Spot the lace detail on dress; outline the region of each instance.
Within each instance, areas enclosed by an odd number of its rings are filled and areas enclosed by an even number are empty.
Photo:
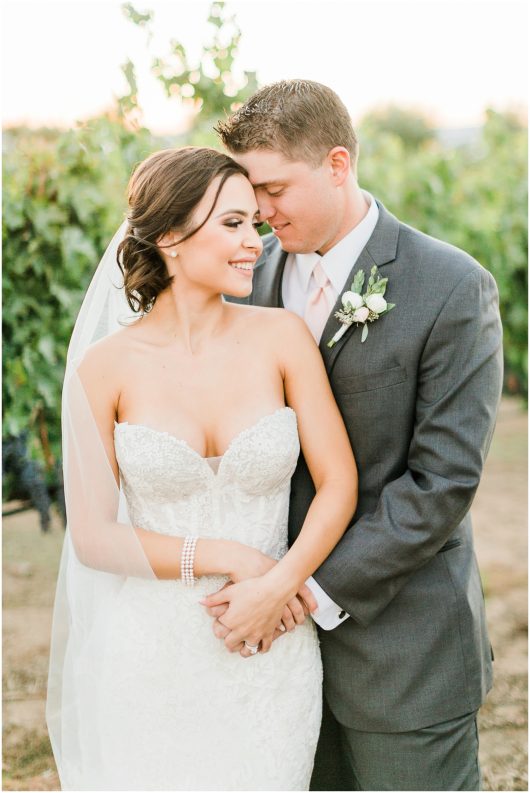
[[[86,789],[181,790],[308,790],[320,724],[322,671],[316,631],[311,620],[275,642],[270,652],[247,660],[228,652],[212,631],[211,620],[198,602],[204,594],[216,591],[227,579],[220,577],[202,577],[194,588],[185,588],[179,580],[155,581],[127,578],[114,602],[102,672],[104,713],[100,727],[102,759]],[[115,426],[115,448],[131,523],[146,529],[174,536],[192,535],[239,540],[279,559],[287,550],[287,527],[290,481],[300,452],[295,411],[286,407],[266,416],[236,436],[221,459],[216,474],[209,463],[184,441],[144,426],[124,423]]]

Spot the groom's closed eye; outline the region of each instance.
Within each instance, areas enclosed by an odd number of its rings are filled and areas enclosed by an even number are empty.
[[[255,191],[263,190],[268,196],[275,197],[281,195],[285,191],[286,187],[285,183],[281,183],[272,181],[270,182],[266,182],[255,184],[253,186]]]

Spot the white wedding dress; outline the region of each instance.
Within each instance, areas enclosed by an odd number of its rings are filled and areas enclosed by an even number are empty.
[[[320,724],[322,670],[316,630],[311,619],[274,642],[270,652],[245,659],[230,653],[212,631],[212,620],[198,601],[227,582],[225,577],[201,577],[195,587],[185,587],[179,580],[157,581],[126,577],[110,616],[104,656],[98,664],[101,684],[100,725],[101,767],[93,769],[92,789],[163,790],[308,790]],[[132,524],[167,535],[233,539],[248,544],[277,559],[287,552],[287,524],[290,482],[300,452],[295,411],[286,407],[264,417],[236,437],[220,460],[203,458],[184,441],[145,426],[125,422],[115,425],[115,449]]]

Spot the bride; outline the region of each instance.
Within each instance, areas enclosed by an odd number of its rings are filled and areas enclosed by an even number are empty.
[[[308,788],[321,719],[321,667],[317,635],[307,607],[305,581],[330,553],[348,524],[356,505],[356,468],[348,438],[328,382],[318,348],[302,320],[284,310],[252,307],[224,301],[223,295],[244,299],[251,292],[253,268],[261,250],[255,197],[244,169],[224,154],[205,148],[184,148],[156,152],[137,168],[129,185],[129,217],[104,256],[85,299],[70,344],[63,396],[63,451],[68,522],[55,603],[47,719],[63,790],[299,790]],[[228,582],[243,582],[259,598],[274,604],[274,620],[255,624],[231,654],[212,631],[211,621],[199,601]],[[301,447],[317,490],[299,537],[288,552],[287,523],[290,483]],[[136,315],[133,322],[124,323],[125,300]]]

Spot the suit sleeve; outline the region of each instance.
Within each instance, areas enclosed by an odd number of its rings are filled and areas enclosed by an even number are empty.
[[[498,308],[498,293],[494,279],[486,269],[476,267],[455,286],[433,325],[419,362],[415,424],[405,474],[384,486],[375,511],[364,515],[352,525],[314,576],[323,589],[357,622],[367,626],[387,606],[415,572],[433,558],[468,512],[477,488],[493,432],[502,386],[502,332]]]

